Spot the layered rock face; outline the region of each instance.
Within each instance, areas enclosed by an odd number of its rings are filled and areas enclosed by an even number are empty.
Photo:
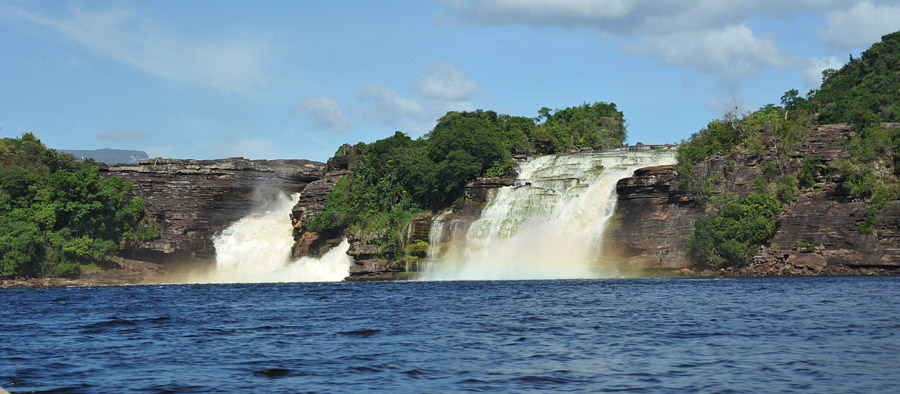
[[[728,273],[740,275],[800,275],[880,273],[885,269],[900,269],[900,202],[892,202],[881,212],[881,219],[872,235],[859,233],[859,224],[865,220],[867,202],[853,200],[838,187],[839,179],[821,171],[817,176],[818,185],[803,191],[798,199],[788,204],[776,222],[776,232],[768,247],[761,249],[751,266]],[[617,217],[608,239],[612,252],[637,268],[690,268],[694,264],[687,255],[686,241],[696,219],[708,214],[687,192],[678,188],[678,177],[671,166],[638,170],[633,177],[621,180],[617,185],[618,198]],[[713,186],[713,193],[745,194],[751,190],[751,180],[762,172],[761,157],[748,154],[739,154],[731,160],[716,155],[697,165],[695,179],[708,179],[722,175],[724,180]],[[796,172],[802,165],[804,158],[819,155],[825,168],[833,161],[849,156],[844,143],[856,133],[848,124],[817,126],[809,129],[806,140],[784,165],[786,174]],[[889,123],[883,127],[899,127]]]
[[[607,230],[604,243],[603,252],[605,258],[619,262],[627,271],[642,271],[686,268],[692,265],[685,248],[686,235],[693,230],[693,224],[703,213],[693,207],[688,197],[677,190],[677,177],[672,166],[659,166],[640,169],[631,177],[620,180],[616,186],[618,200],[615,214]]]
[[[349,172],[351,155],[341,155],[329,159],[326,168],[326,172],[318,179],[311,182],[302,189],[300,198],[292,210],[291,218],[294,230],[294,238],[296,242],[291,252],[294,258],[309,256],[319,257],[325,249],[339,245],[342,239],[342,235],[332,235],[316,233],[305,228],[306,223],[324,210],[328,195],[334,188],[338,180]]]
[[[249,213],[255,203],[275,193],[299,193],[311,182],[321,179],[326,173],[325,163],[303,160],[248,160],[241,157],[217,160],[146,159],[137,164],[98,164],[102,175],[123,177],[135,185],[135,193],[144,200],[148,216],[161,232],[161,238],[142,244],[131,256],[137,259],[164,263],[210,261],[216,257],[212,236]]]
[[[891,203],[882,211],[881,220],[872,234],[860,234],[859,225],[866,217],[866,202],[853,200],[839,189],[840,179],[824,170],[833,161],[849,157],[844,143],[856,134],[848,124],[816,126],[808,130],[804,141],[791,156],[777,164],[787,173],[797,173],[806,158],[819,155],[821,163],[815,186],[802,191],[800,197],[786,206],[776,223],[776,234],[766,247],[762,247],[751,266],[727,271],[726,275],[816,275],[882,273],[886,269],[900,269],[900,202]],[[602,252],[605,259],[616,261],[626,270],[638,272],[682,272],[716,275],[722,272],[700,272],[688,254],[686,243],[697,219],[714,213],[687,190],[695,187],[682,188],[672,165],[642,168],[616,184],[618,206],[604,236]],[[349,253],[356,260],[347,280],[391,280],[404,278],[401,272],[421,270],[415,261],[425,261],[429,250],[451,247],[450,243],[464,238],[472,223],[480,217],[483,208],[498,188],[514,185],[514,178],[477,179],[465,186],[463,195],[444,215],[422,214],[409,222],[402,245],[390,250],[351,237],[352,246]],[[305,231],[303,224],[321,211],[336,181],[347,172],[349,156],[331,159],[328,174],[307,186],[293,213],[296,243],[294,256],[320,255],[324,246],[337,245],[342,234],[327,236]],[[773,160],[771,151],[758,154],[746,152],[726,157],[714,155],[696,166],[693,180],[719,179],[711,185],[711,194],[731,193],[741,195],[753,190],[753,180],[764,171],[764,164]],[[405,267],[390,257],[405,254],[412,257]],[[432,232],[436,222],[440,223],[442,232]],[[425,249],[417,246],[421,241],[427,242]]]

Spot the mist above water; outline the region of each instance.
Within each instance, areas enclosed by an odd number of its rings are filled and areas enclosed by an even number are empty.
[[[632,175],[639,168],[675,163],[673,151],[646,151],[622,151],[542,156],[520,164],[518,177],[514,186],[500,188],[489,200],[478,219],[471,224],[464,240],[451,240],[441,253],[430,253],[435,261],[427,266],[423,279],[478,280],[590,278],[616,276],[615,265],[602,260],[601,246],[604,233],[614,213],[617,199],[615,187],[619,180]],[[441,234],[431,234],[432,241],[442,239]],[[432,228],[439,231],[445,226],[439,225]],[[433,245],[432,249],[442,249]]]
[[[290,251],[293,244],[292,224],[289,218],[292,207],[296,204],[299,194],[289,197],[281,192],[273,194],[260,195],[256,192],[253,213],[239,220],[215,236],[213,240],[216,251],[216,267],[203,281],[218,283],[340,281],[348,275],[352,260],[346,253],[350,244],[346,240],[320,258],[304,257],[293,261],[290,256]]]

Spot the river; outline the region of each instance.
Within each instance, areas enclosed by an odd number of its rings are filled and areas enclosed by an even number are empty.
[[[462,391],[547,392],[723,392],[746,393],[795,391],[816,392],[893,392],[900,383],[900,277],[815,277],[811,278],[720,279],[620,279],[517,281],[454,281],[387,283],[303,283],[160,285],[0,289],[0,386],[11,392],[67,393],[358,392],[458,392]]]

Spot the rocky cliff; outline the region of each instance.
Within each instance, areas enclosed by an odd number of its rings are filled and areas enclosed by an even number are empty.
[[[827,170],[834,161],[848,157],[846,142],[856,134],[849,124],[815,126],[807,130],[806,137],[790,157],[778,163],[786,173],[797,173],[806,158],[818,155],[822,160],[816,171],[816,184],[801,191],[799,197],[787,204],[776,222],[776,233],[767,245],[761,248],[750,266],[716,271],[698,267],[689,254],[685,243],[697,219],[715,212],[705,200],[712,196],[728,193],[740,195],[751,191],[775,153],[770,150],[761,153],[741,152],[727,156],[712,156],[697,165],[689,182],[681,182],[673,166],[645,167],[617,183],[618,206],[604,237],[603,256],[605,260],[616,261],[624,271],[665,274],[670,273],[709,275],[826,275],[900,272],[900,202],[891,203],[882,212],[881,219],[872,235],[859,233],[859,225],[866,217],[867,201],[857,201],[844,194],[839,186],[841,179]],[[513,178],[490,178],[473,181],[466,185],[463,196],[441,214],[421,214],[411,220],[404,232],[405,236],[400,246],[385,248],[351,237],[352,246],[348,253],[356,260],[347,280],[392,280],[405,278],[404,271],[420,271],[429,251],[453,249],[452,242],[463,238],[471,223],[479,217],[485,204],[497,188],[513,185]],[[308,185],[293,213],[296,243],[294,256],[317,255],[340,241],[341,234],[328,236],[304,231],[303,224],[320,212],[337,179],[348,172],[348,157],[338,157],[330,160],[328,173],[322,178]],[[438,239],[433,239],[435,222],[440,222],[442,230]],[[705,195],[697,195],[698,185],[705,181]],[[777,181],[771,178],[769,187],[774,187]],[[900,127],[889,123],[884,127]]]
[[[161,238],[141,245],[130,257],[150,261],[167,263],[201,261],[209,261],[216,256],[211,237],[215,234],[249,213],[254,203],[258,203],[274,193],[298,193],[310,183],[320,179],[326,174],[326,164],[305,160],[248,160],[241,157],[217,160],[146,159],[137,164],[98,164],[103,175],[124,177],[135,185],[135,194],[144,199],[149,218],[161,231]]]
[[[324,210],[328,195],[334,188],[338,180],[349,172],[349,168],[351,161],[351,154],[336,156],[328,160],[326,167],[326,173],[318,179],[311,182],[302,189],[300,198],[290,214],[294,230],[295,244],[291,252],[292,256],[296,258],[307,256],[319,257],[328,249],[338,245],[343,238],[343,234],[320,234],[304,228],[306,223]],[[353,147],[346,146],[348,150]]]
[[[882,211],[881,219],[872,235],[859,233],[859,225],[865,220],[867,202],[850,199],[838,186],[840,180],[824,170],[834,161],[849,156],[845,144],[855,133],[852,127],[846,124],[816,126],[808,130],[806,139],[785,164],[786,172],[794,172],[802,166],[803,159],[815,155],[821,156],[822,162],[816,175],[817,184],[804,190],[797,199],[787,205],[776,221],[776,232],[769,245],[761,249],[749,267],[729,270],[726,274],[743,275],[816,275],[878,273],[900,268],[900,202],[891,203]],[[638,170],[633,177],[621,180],[617,185],[618,199],[617,213],[607,241],[611,253],[638,269],[674,269],[695,268],[686,251],[685,243],[696,219],[710,213],[697,197],[679,187],[678,176],[671,166]],[[724,193],[744,194],[751,190],[751,180],[761,173],[766,157],[747,153],[741,153],[733,157],[712,156],[698,165],[694,179],[721,179],[711,185],[713,195]],[[887,124],[883,127],[900,127],[895,124]]]
[[[617,199],[616,212],[607,229],[603,248],[604,258],[616,262],[626,271],[650,271],[686,268],[692,265],[685,247],[686,235],[693,230],[693,224],[704,213],[694,206],[689,196],[680,192],[677,187],[678,180],[672,165],[640,169],[631,177],[620,180],[616,185]]]

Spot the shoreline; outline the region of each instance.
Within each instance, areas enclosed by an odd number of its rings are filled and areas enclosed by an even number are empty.
[[[137,264],[143,269],[139,271],[131,268],[124,268],[89,274],[77,279],[52,277],[42,278],[16,278],[0,279],[0,288],[96,287],[113,286],[204,284],[227,284],[225,283],[178,281],[164,272],[164,267],[159,264],[143,262],[131,262]],[[831,266],[817,271],[792,269],[788,271],[774,270],[763,271],[758,267],[752,266],[740,268],[705,269],[697,271],[690,269],[649,271],[641,274],[607,278],[590,278],[594,279],[692,279],[806,277],[900,276],[900,269],[876,267],[859,267]],[[393,280],[386,280],[391,282],[403,282],[416,281],[415,277]],[[345,279],[339,282],[384,282],[385,280],[363,280],[349,281]],[[136,272],[151,273],[147,276],[135,275]],[[158,267],[148,269],[147,264]],[[281,283],[279,282],[258,282],[262,283]],[[287,283],[302,283],[300,282],[283,282]]]

